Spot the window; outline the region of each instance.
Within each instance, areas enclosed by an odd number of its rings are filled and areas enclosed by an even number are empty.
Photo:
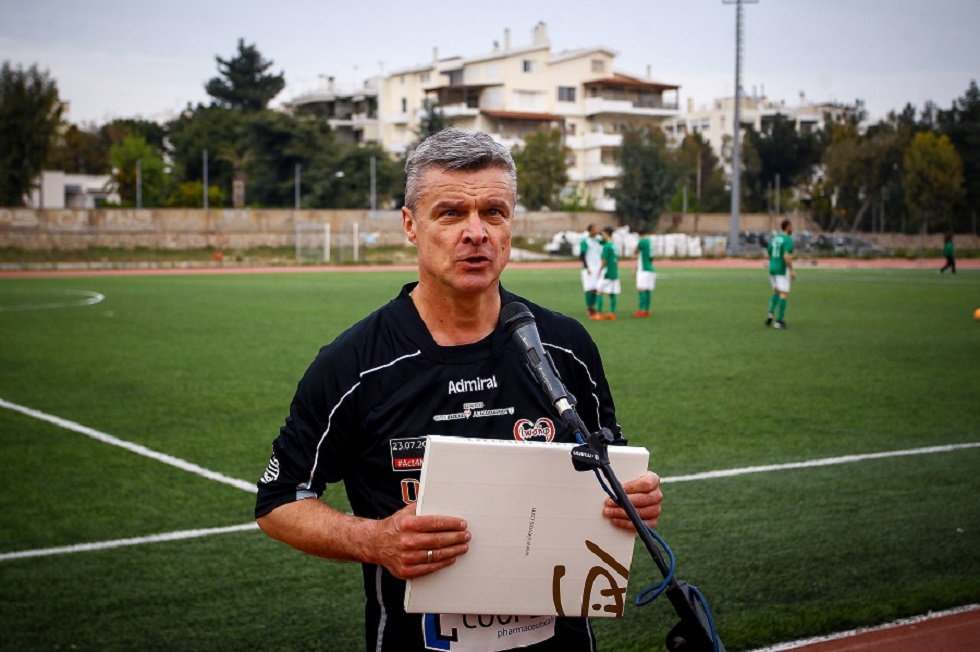
[[[576,102],[576,88],[572,87],[558,86],[558,101],[565,102]]]
[[[419,75],[419,79],[420,83],[425,83],[429,82],[430,76],[430,72],[428,71],[424,71],[426,72],[421,72]]]
[[[403,113],[407,113],[407,99],[402,97],[401,102],[401,112]]]
[[[530,59],[524,59],[522,62],[522,66],[523,72],[528,73],[533,73],[535,68],[535,61]]]
[[[605,72],[605,61],[601,59],[593,59],[591,62],[591,68],[593,73],[600,73]]]

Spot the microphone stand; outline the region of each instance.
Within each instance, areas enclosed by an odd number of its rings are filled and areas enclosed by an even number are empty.
[[[586,435],[588,429],[567,398],[562,398],[555,405],[567,425],[583,437],[585,443],[573,449],[572,454],[573,465],[577,471],[597,470],[604,476],[620,505],[624,509],[656,565],[666,580],[671,571],[649,530],[628,498],[609,461],[607,447],[614,442],[612,433],[607,429]],[[667,633],[666,644],[668,652],[725,652],[725,647],[713,629],[701,601],[687,582],[671,577],[664,592],[681,620]]]
[[[665,592],[680,620],[668,633],[666,643],[669,652],[726,652],[722,642],[714,631],[700,595],[695,588],[673,576],[654,540],[654,536],[639,516],[610,465],[607,448],[613,441],[613,434],[607,428],[592,434],[574,408],[575,399],[564,387],[553,366],[553,362],[541,343],[532,313],[523,303],[511,302],[502,306],[499,320],[509,335],[513,337],[526,358],[527,366],[564,421],[585,443],[572,449],[573,466],[579,471],[592,470],[600,472],[606,479],[620,505],[625,511],[651,556],[666,580]]]

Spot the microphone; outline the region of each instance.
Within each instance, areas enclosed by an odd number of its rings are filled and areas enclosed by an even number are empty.
[[[533,314],[522,302],[511,302],[502,307],[499,320],[503,327],[523,352],[528,366],[541,387],[560,414],[565,415],[567,410],[571,410],[574,403],[574,397],[570,395],[559,378],[549,355],[542,345]]]

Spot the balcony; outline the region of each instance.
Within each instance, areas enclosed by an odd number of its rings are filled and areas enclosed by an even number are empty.
[[[573,182],[584,183],[599,181],[605,179],[613,179],[618,178],[620,171],[620,167],[616,165],[606,164],[586,164],[583,170],[576,167],[572,167],[568,168],[569,181]]]
[[[565,138],[566,146],[573,150],[581,150],[594,149],[606,147],[611,148],[619,148],[622,144],[622,134],[589,133],[584,135],[568,136]]]
[[[600,97],[593,97],[584,99],[584,108],[586,115],[590,117],[603,114],[611,114],[656,117],[675,117],[678,113],[677,103],[671,103],[655,100],[641,100],[637,101],[608,99]]]
[[[457,103],[453,104],[440,105],[439,109],[446,118],[467,117],[475,117],[479,115],[480,111],[479,107],[473,107],[469,106],[465,103]]]

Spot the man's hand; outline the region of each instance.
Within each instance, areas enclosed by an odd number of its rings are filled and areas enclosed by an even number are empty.
[[[376,563],[385,566],[396,578],[409,579],[426,575],[454,563],[456,558],[469,550],[467,543],[471,537],[465,521],[457,517],[432,515],[416,516],[416,504],[411,504],[378,523],[379,529],[376,535],[375,544]]]
[[[658,475],[649,471],[645,475],[635,480],[623,484],[623,488],[631,503],[636,507],[638,514],[643,521],[652,528],[656,527],[658,518],[661,513],[663,496],[660,490],[660,479]],[[624,529],[636,531],[625,510],[617,506],[612,499],[607,497],[603,510],[603,515],[611,520],[613,524]]]

